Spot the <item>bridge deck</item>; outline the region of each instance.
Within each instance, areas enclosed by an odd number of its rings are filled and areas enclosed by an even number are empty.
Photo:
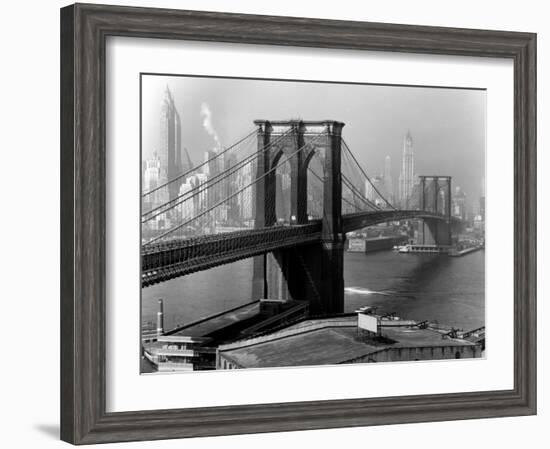
[[[305,225],[285,226],[275,226],[270,228],[254,229],[247,231],[240,231],[176,240],[145,247],[142,252],[142,286],[148,286],[184,275],[265,253],[281,248],[296,246],[320,240],[321,230],[321,224],[319,220]]]
[[[147,245],[142,248],[142,288],[184,275],[284,248],[308,244],[320,240],[322,225],[321,220],[315,220],[305,225],[288,225],[246,230],[173,240],[152,245]],[[345,233],[384,222],[413,218],[426,218],[442,220],[445,218],[430,212],[414,210],[385,210],[383,211],[372,211],[343,215],[343,228]]]

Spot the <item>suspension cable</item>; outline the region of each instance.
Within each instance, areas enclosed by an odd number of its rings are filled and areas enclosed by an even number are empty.
[[[258,157],[258,152],[255,151],[233,166],[230,167],[224,171],[217,174],[206,182],[201,184],[169,201],[158,206],[142,214],[142,223],[150,221],[158,216],[166,213],[186,201],[223,181],[233,174]],[[290,131],[287,132],[279,136],[263,148],[264,154],[271,146],[275,144],[289,133]],[[165,209],[153,215],[143,219],[143,217],[151,214],[164,207]],[[188,195],[188,198],[182,199],[182,198]],[[169,206],[171,203],[176,203]]]
[[[342,174],[342,179],[343,181],[350,190],[360,199],[375,210],[381,210],[381,208],[362,194],[351,182],[346,176]]]
[[[161,239],[179,229],[187,225],[193,221],[210,212],[230,199],[234,197],[243,191],[269,175],[281,165],[285,163],[304,148],[310,145],[315,141],[319,139],[320,135],[325,137],[326,133],[320,133],[311,141],[305,144],[287,156],[284,160],[280,160],[275,166],[271,168],[262,175],[249,184],[238,190],[201,213],[192,218],[153,238],[141,246],[147,246]]]
[[[341,172],[342,180],[354,195],[354,197],[356,196],[368,206],[376,210],[381,210],[377,205],[367,198],[358,190],[344,173]],[[358,209],[360,208],[357,205],[352,203],[344,197],[342,193],[342,200],[348,204]],[[323,182],[323,179],[308,166],[308,170],[320,181]],[[313,154],[318,160],[322,162],[320,157],[318,153]]]
[[[356,210],[356,212],[361,212],[360,207],[355,204],[343,197],[342,200],[349,205],[355,208]]]
[[[221,152],[217,154],[215,158],[209,159],[198,165],[175,177],[161,185],[154,188],[142,194],[142,198],[143,198],[180,179],[195,171],[214,160],[221,156],[243,142],[257,132],[255,128],[254,130],[245,136],[229,147],[225,149]]]
[[[364,170],[359,163],[347,144],[343,138],[341,139],[343,144],[345,148],[351,156],[353,159],[355,163],[369,183],[380,197],[389,207],[395,210],[397,210],[379,191],[376,187],[372,182]]]

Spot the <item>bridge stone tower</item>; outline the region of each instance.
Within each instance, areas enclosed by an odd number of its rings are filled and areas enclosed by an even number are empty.
[[[448,246],[452,244],[451,205],[451,176],[419,176],[420,183],[419,188],[419,209],[445,216],[445,221],[430,219],[423,219],[420,223],[418,244]]]
[[[307,197],[308,165],[316,151],[323,162],[323,216],[319,231],[321,239],[315,242],[277,250],[254,259],[253,298],[308,300],[311,314],[318,315],[343,312],[344,302],[343,258],[345,236],[343,229],[341,209],[342,192],[341,187],[341,134],[344,123],[335,121],[276,121],[256,120],[258,160],[256,174],[255,207],[255,228],[276,227],[276,168],[280,161],[288,160],[290,167],[290,218],[281,226],[299,226],[308,224]]]

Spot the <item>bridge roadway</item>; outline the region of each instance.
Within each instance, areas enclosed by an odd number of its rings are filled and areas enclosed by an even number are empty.
[[[142,287],[149,286],[188,274],[276,250],[320,241],[322,225],[321,220],[314,220],[302,225],[278,225],[266,228],[245,230],[175,240],[142,247]],[[444,220],[443,216],[431,212],[414,210],[385,210],[354,213],[342,216],[344,233],[381,223],[391,221],[418,218]]]

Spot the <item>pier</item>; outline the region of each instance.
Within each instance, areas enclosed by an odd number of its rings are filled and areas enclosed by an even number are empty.
[[[480,245],[478,246],[477,246],[466,248],[460,250],[456,249],[449,251],[448,255],[452,257],[460,257],[471,253],[477,251],[484,249],[484,246]]]
[[[389,250],[397,245],[401,245],[407,242],[407,236],[388,236],[386,237],[367,238],[363,237],[349,237],[348,242],[347,251],[352,252],[359,252],[368,253],[376,251]]]
[[[466,332],[453,328],[444,328],[429,322],[399,318],[393,313],[380,315],[373,307],[365,306],[352,313],[343,313],[317,317],[308,315],[307,303],[289,300],[262,299],[196,321],[167,331],[163,329],[164,302],[159,301],[158,325],[158,336],[143,341],[142,359],[148,362],[149,369],[141,372],[164,371],[176,371],[180,372],[200,370],[252,368],[276,366],[298,366],[347,363],[427,360],[481,357],[485,346],[485,327]]]

